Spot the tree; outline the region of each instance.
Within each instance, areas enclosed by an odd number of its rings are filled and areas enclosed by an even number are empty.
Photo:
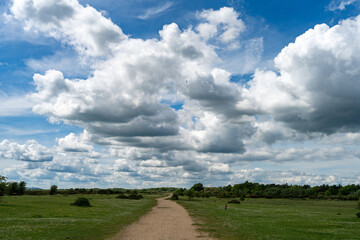
[[[358,188],[356,185],[352,184],[353,185],[348,185],[343,187],[340,189],[339,189],[338,193],[341,195],[348,195],[353,192],[355,192],[359,189]]]
[[[184,191],[187,189],[183,188],[178,188],[180,189],[176,189],[173,194],[175,194],[179,196],[184,196]]]
[[[319,193],[319,189],[316,185],[315,187],[306,188],[305,192],[305,196],[308,197],[315,199],[318,195]],[[330,190],[329,188],[325,193]]]
[[[224,188],[225,191],[230,192],[232,190],[232,186],[230,184],[225,187]]]
[[[0,196],[1,196],[5,195],[6,191],[6,182],[7,178],[5,176],[1,176],[0,174]]]
[[[11,182],[9,185],[8,190],[8,194],[11,195],[17,195],[19,191],[19,184],[16,182]]]
[[[19,184],[18,193],[18,195],[24,195],[26,188],[26,183],[23,181],[22,180]]]
[[[198,184],[194,184],[191,188],[193,190],[197,192],[203,191],[204,189],[203,184],[201,183],[196,183]]]
[[[50,189],[50,190],[49,194],[52,195],[56,195],[58,190],[57,187],[58,189],[57,185],[52,185]]]
[[[190,200],[193,196],[194,198],[194,190],[192,189],[188,189],[190,190],[186,190],[184,193],[185,196],[189,196],[188,197]]]
[[[205,199],[206,198],[209,198],[211,195],[212,194],[208,191],[207,190],[204,194]]]
[[[338,194],[338,190],[336,185],[330,187],[328,187],[330,188],[326,190],[324,194],[326,196],[336,195]]]

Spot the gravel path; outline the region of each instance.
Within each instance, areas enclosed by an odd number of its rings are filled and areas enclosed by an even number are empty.
[[[215,239],[209,238],[207,234],[198,232],[193,224],[193,222],[188,213],[185,209],[174,201],[166,200],[162,198],[157,199],[158,203],[149,213],[142,217],[136,222],[127,227],[111,240],[114,240],[160,240],[187,240],[196,239],[213,240]]]

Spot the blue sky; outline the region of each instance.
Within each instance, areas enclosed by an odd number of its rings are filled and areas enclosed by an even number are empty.
[[[360,183],[357,173],[360,169],[359,152],[356,147],[360,140],[358,113],[360,75],[357,40],[360,32],[359,0],[251,0],[156,1],[150,0],[125,1],[121,0],[63,0],[59,1],[23,0],[8,0],[0,2],[0,173],[12,180],[25,180],[32,186],[45,188],[55,183],[62,187],[90,186],[109,187],[187,186],[200,181],[207,185],[226,185],[248,180],[268,183],[315,184]]]

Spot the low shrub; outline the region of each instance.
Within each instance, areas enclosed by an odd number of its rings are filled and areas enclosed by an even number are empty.
[[[26,190],[25,193],[25,195],[47,195],[49,194],[49,190]]]
[[[230,201],[227,203],[236,204],[240,204],[240,201],[236,199],[234,199]]]
[[[83,197],[80,197],[76,199],[74,203],[71,203],[71,205],[79,206],[84,207],[89,207],[91,206],[89,201],[88,199]]]
[[[356,215],[359,219],[360,217],[360,212],[359,212],[357,213],[356,214]]]
[[[123,199],[128,199],[128,195],[127,197],[124,193],[120,193],[117,197],[116,195],[116,198]]]
[[[98,191],[98,194],[113,194],[113,191],[110,189],[102,189]]]
[[[142,195],[135,192],[131,193],[128,197],[128,199],[130,199],[139,200],[143,198],[143,196]]]
[[[178,188],[180,189],[176,189],[174,192],[174,194],[178,195],[179,196],[184,196],[184,193],[186,189],[184,188]]]
[[[174,200],[179,200],[179,198],[177,194],[172,194],[171,198],[169,199]]]
[[[121,193],[115,198],[122,199],[126,199],[139,200],[143,198],[143,196],[137,192],[135,191],[133,192],[131,192],[128,196],[123,193]]]

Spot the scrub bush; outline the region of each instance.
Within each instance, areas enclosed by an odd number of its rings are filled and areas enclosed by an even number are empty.
[[[89,207],[91,206],[89,201],[88,199],[83,197],[80,197],[76,199],[74,203],[70,204],[72,205],[84,207]]]

